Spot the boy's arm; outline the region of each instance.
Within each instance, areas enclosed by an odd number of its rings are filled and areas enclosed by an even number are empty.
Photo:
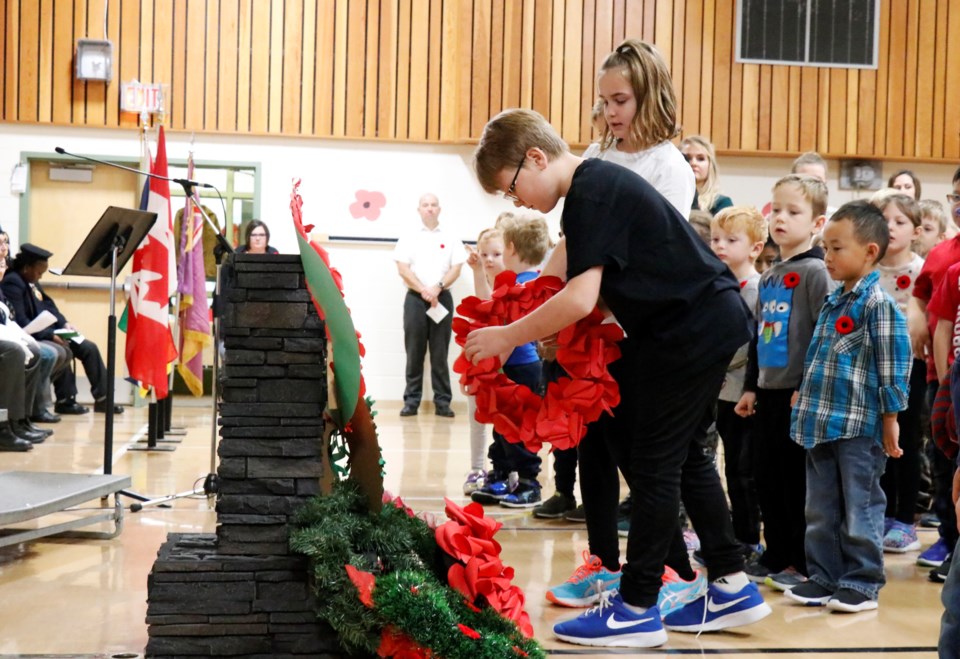
[[[931,339],[927,322],[927,301],[912,295],[908,302],[908,327],[914,356],[918,359],[924,359],[926,350],[931,349]]]
[[[566,241],[565,237],[561,237],[547,261],[541,270],[540,276],[555,276],[565,280],[567,263],[566,254]]]
[[[892,301],[883,301],[865,315],[865,320],[874,350],[875,367],[877,371],[879,387],[879,412],[884,415],[894,414],[907,408],[908,398],[909,377],[912,364],[912,352],[905,320]]]
[[[890,457],[895,458],[902,457],[903,451],[899,445],[899,432],[898,415],[894,413],[883,415],[883,445],[885,453]]]
[[[932,343],[934,360],[936,369],[936,373],[938,382],[942,382],[949,377],[949,352],[951,348],[953,325],[950,321],[938,317]]]
[[[464,347],[466,358],[475,363],[482,359],[496,356],[515,347],[556,333],[586,316],[595,308],[599,295],[603,266],[597,265],[570,279],[562,290],[541,306],[526,316],[506,326],[484,328],[472,331],[468,336]]]

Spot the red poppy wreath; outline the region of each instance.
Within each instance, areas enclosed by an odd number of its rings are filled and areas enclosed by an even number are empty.
[[[586,432],[586,425],[595,420],[605,411],[611,411],[619,402],[619,389],[607,366],[621,356],[617,343],[624,335],[617,324],[603,324],[603,314],[596,308],[592,313],[558,333],[556,359],[568,375],[548,384],[543,398],[529,388],[512,381],[502,372],[500,360],[495,357],[484,359],[473,365],[462,351],[454,365],[454,371],[461,374],[460,383],[475,393],[478,422],[489,423],[509,441],[522,444],[536,453],[546,441],[556,449],[574,448]],[[481,328],[506,325],[532,312],[564,287],[558,277],[540,277],[525,284],[516,284],[516,273],[506,271],[497,276],[491,299],[485,301],[473,296],[465,298],[457,308],[458,317],[452,321],[457,344],[463,347],[470,332]]]

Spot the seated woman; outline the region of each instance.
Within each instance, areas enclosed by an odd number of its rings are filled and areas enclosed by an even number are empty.
[[[695,175],[698,197],[699,209],[706,211],[715,216],[719,211],[733,205],[730,198],[720,193],[718,169],[714,147],[705,137],[694,135],[683,140],[680,147],[682,154],[690,165]]]
[[[245,244],[240,246],[236,249],[236,253],[240,254],[244,253],[249,254],[279,254],[278,250],[269,245],[270,233],[266,224],[259,220],[252,220],[247,225],[245,231]]]

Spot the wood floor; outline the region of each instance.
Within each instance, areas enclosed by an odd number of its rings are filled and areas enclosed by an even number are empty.
[[[582,657],[681,655],[735,657],[774,654],[780,657],[875,657],[889,655],[904,659],[934,658],[939,627],[941,586],[926,581],[927,570],[914,566],[916,553],[887,558],[888,585],[882,590],[878,611],[846,615],[792,605],[779,593],[763,592],[774,613],[759,624],[727,632],[699,636],[671,633],[668,645],[656,650],[593,649],[561,643],[552,638],[552,623],[575,612],[553,606],[544,599],[546,588],[564,581],[578,564],[587,539],[583,525],[536,520],[528,513],[488,507],[488,513],[505,523],[498,536],[506,563],[516,568],[516,582],[524,589],[537,637],[551,655]],[[126,512],[122,534],[113,540],[73,540],[48,538],[0,550],[0,656],[137,657],[146,645],[146,580],[159,546],[170,532],[213,532],[216,523],[212,502],[202,496],[178,499],[168,508],[148,506],[138,513]],[[377,420],[386,468],[385,488],[400,496],[416,510],[442,513],[444,496],[462,501],[461,484],[469,463],[468,427],[463,408],[454,420],[435,417],[423,406],[420,416],[400,419],[397,405],[380,404]],[[159,496],[195,489],[209,471],[211,414],[209,398],[195,402],[177,398],[173,418],[174,426],[187,427],[187,433],[174,452],[151,453],[126,450],[145,431],[146,410],[129,408],[116,422],[113,473],[131,475],[134,492]],[[0,472],[13,470],[98,473],[103,462],[103,415],[63,418],[54,437],[27,454],[0,453]],[[936,540],[935,531],[921,531],[924,548]],[[546,478],[545,496],[553,492]],[[544,473],[553,473],[548,459]]]

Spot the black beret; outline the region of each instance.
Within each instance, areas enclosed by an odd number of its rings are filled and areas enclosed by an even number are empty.
[[[39,261],[48,260],[53,255],[52,252],[37,246],[30,243],[24,243],[20,245],[20,251],[18,256],[31,263]]]

